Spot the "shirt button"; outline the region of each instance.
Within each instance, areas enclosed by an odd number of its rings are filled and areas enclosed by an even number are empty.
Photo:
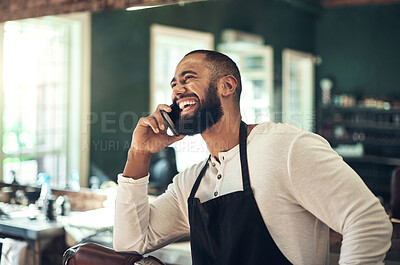
[[[219,173],[217,176],[217,179],[221,179],[222,177],[221,173],[220,175]]]
[[[215,167],[217,165],[214,163],[212,163],[212,166]]]
[[[214,193],[215,198],[217,195],[218,197],[218,192],[216,190]]]

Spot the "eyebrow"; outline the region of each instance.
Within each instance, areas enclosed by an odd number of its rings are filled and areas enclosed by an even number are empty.
[[[180,75],[180,77],[182,77],[186,75],[187,74],[192,74],[197,75],[197,72],[190,70],[185,70],[187,71],[183,71]],[[176,81],[176,80],[175,76],[171,81],[170,83],[172,83]]]

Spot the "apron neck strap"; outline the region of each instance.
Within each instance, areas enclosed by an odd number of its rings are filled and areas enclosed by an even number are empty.
[[[241,121],[240,125],[239,138],[239,145],[240,155],[241,169],[243,185],[243,189],[246,194],[251,194],[252,192],[250,184],[249,175],[248,163],[247,156],[247,125],[245,122]],[[208,167],[209,162],[211,158],[211,155],[210,155],[198,176],[194,185],[191,191],[190,198],[194,198],[195,194],[197,191],[201,181]]]
[[[211,155],[210,155],[205,163],[205,164],[202,169],[198,176],[194,185],[191,191],[190,198],[194,198],[195,194],[197,191],[203,176],[204,176],[205,172],[208,167],[209,162],[211,158]]]
[[[245,193],[248,194],[252,193],[249,177],[249,172],[247,154],[247,125],[245,122],[241,121],[240,128],[239,138],[240,158],[242,175],[243,187]]]

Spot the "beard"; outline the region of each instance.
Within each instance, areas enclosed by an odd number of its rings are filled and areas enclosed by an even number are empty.
[[[199,106],[195,112],[191,115],[179,116],[175,124],[176,127],[181,135],[187,135],[191,136],[197,134],[202,133],[206,130],[211,127],[219,121],[223,115],[223,112],[220,99],[218,96],[217,91],[216,82],[210,82],[207,91],[206,96],[204,101],[198,101]],[[194,95],[187,95],[190,96],[198,97]]]

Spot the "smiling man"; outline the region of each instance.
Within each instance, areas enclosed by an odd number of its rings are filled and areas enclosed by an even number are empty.
[[[183,135],[192,135],[202,133],[207,129],[219,121],[223,115],[223,112],[220,99],[217,92],[217,80],[225,75],[220,72],[215,73],[211,77],[209,72],[204,72],[205,68],[200,65],[197,66],[197,72],[193,70],[184,70],[189,67],[188,62],[183,62],[180,66],[182,70],[179,73],[178,78],[174,77],[171,82],[171,89],[177,88],[173,99],[174,103],[177,104],[180,110],[180,116],[175,125]],[[191,91],[196,91],[195,86],[204,85],[203,81],[208,82],[206,89],[200,87],[200,90],[206,93],[201,101],[197,94]],[[185,83],[193,87],[192,90],[186,91],[178,87],[181,80]],[[205,60],[205,63],[208,69],[212,69],[212,63]],[[240,75],[238,71],[233,74],[240,80]],[[225,72],[230,72],[229,68],[225,67]],[[235,93],[241,93],[238,88]],[[199,93],[199,88],[197,88],[197,93]],[[209,80],[205,79],[206,76]]]
[[[161,104],[152,115],[140,119],[133,133],[131,145],[123,174],[119,174],[114,229],[114,247],[116,251],[134,251],[144,254],[190,235],[193,265],[258,264],[289,264],[320,265],[329,263],[329,227],[343,235],[340,264],[382,264],[386,253],[390,246],[392,227],[386,214],[378,199],[371,193],[360,178],[329,145],[326,140],[315,134],[303,131],[289,124],[264,123],[255,125],[247,125],[241,121],[240,107],[241,77],[236,65],[230,58],[218,52],[199,50],[187,54],[178,65],[171,83],[173,101],[179,108],[179,119],[176,124],[182,136],[168,136],[161,111],[172,112],[170,106]],[[148,168],[151,155],[188,135],[200,133],[208,147],[211,156],[205,161],[195,165],[176,176],[165,193],[149,204],[147,198]]]

